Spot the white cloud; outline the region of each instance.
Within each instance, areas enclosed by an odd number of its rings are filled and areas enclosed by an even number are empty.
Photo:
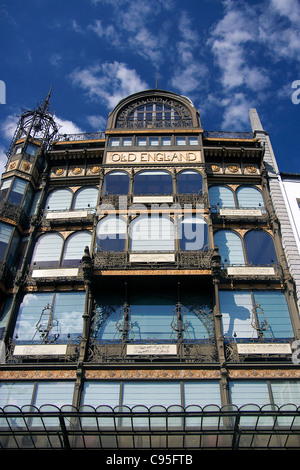
[[[79,128],[76,124],[69,120],[66,120],[56,116],[54,116],[54,119],[57,124],[59,128],[59,133],[62,134],[77,134],[85,132]]]
[[[87,120],[90,125],[92,126],[92,128],[97,130],[98,131],[104,131],[106,128],[107,122],[107,118],[102,117],[104,116],[96,115],[89,115],[91,116],[87,116]]]
[[[126,64],[115,61],[112,63],[107,62],[100,65],[93,66],[85,69],[76,69],[71,75],[71,80],[75,86],[79,86],[87,92],[91,99],[100,99],[108,108],[112,108],[123,98],[136,92],[144,90],[148,88],[147,84],[140,78],[134,69],[128,68]]]
[[[222,128],[225,130],[232,130],[248,128],[249,126],[249,110],[251,106],[245,94],[241,93],[235,93],[235,94],[222,100],[221,105],[224,106],[225,110],[223,117]]]

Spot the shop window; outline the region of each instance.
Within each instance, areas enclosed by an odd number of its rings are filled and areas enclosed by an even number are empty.
[[[40,236],[36,242],[32,258],[32,265],[39,267],[58,267],[60,262],[61,253],[63,244],[63,240],[62,236],[57,233],[49,233]]]
[[[277,258],[272,237],[267,233],[263,231],[259,230],[252,230],[247,232],[244,238],[245,247],[247,255],[248,263],[255,265],[272,265],[277,262]]]
[[[230,337],[235,336],[237,340],[242,339],[252,339],[263,338],[267,340],[276,339],[289,339],[294,336],[288,308],[284,293],[277,291],[220,291],[220,307],[222,315],[223,327],[224,335]]]
[[[207,224],[203,218],[194,216],[186,217],[180,222],[179,228],[180,248],[181,251],[191,250],[193,251],[202,250],[206,248],[208,244],[208,235]]]
[[[53,211],[65,211],[70,209],[73,194],[71,190],[67,189],[59,189],[52,191],[48,197],[47,201],[45,206],[46,210]]]
[[[13,405],[20,408],[26,405],[33,405],[37,407],[50,403],[54,406],[61,407],[68,404],[72,404],[73,399],[74,385],[73,381],[44,381],[38,382],[28,381],[6,381],[4,382],[0,382],[0,397],[1,407],[8,405]],[[35,421],[33,420],[30,425],[34,425]],[[38,425],[41,421],[37,419]],[[44,417],[45,421],[49,419]]]
[[[63,343],[70,340],[75,339],[82,334],[82,316],[84,312],[85,298],[85,292],[64,292],[54,293],[42,293],[26,294],[20,306],[16,323],[14,334],[14,338],[18,343],[25,344],[30,343],[34,344],[51,343]]]
[[[81,261],[84,254],[84,249],[86,246],[90,247],[91,241],[92,236],[90,232],[85,231],[81,231],[73,234],[69,236],[65,242],[63,253],[62,267],[66,267],[77,266]]]
[[[252,187],[244,187],[242,186],[238,188],[236,192],[238,204],[239,208],[255,208],[264,207],[264,204],[261,192],[256,188]]]
[[[191,170],[185,170],[180,172],[177,176],[177,190],[178,194],[192,194],[190,193],[199,194],[202,190],[202,176],[199,172]]]
[[[209,195],[210,205],[211,205],[213,210],[214,210],[219,207],[222,208],[234,208],[236,207],[234,198],[234,194],[232,190],[229,188],[225,186],[211,186],[209,189]]]
[[[214,235],[214,243],[219,249],[219,253],[221,257],[221,263],[229,265],[245,265],[245,260],[243,248],[242,241],[239,235],[234,232],[230,230],[218,230]]]
[[[124,172],[113,171],[113,172],[108,173],[105,177],[103,187],[103,195],[116,194],[128,194],[129,190],[129,183],[130,179],[128,173]]]
[[[98,189],[93,187],[85,187],[80,189],[75,193],[73,205],[73,210],[87,209],[91,208],[95,208],[97,204],[98,193]]]
[[[9,195],[8,200],[10,202],[17,205],[21,204],[26,188],[28,182],[19,178],[15,178],[13,184],[12,188]]]
[[[13,230],[13,227],[5,223],[1,222],[0,223],[0,261],[4,261],[5,257],[10,240],[11,235]]]
[[[167,217],[162,217],[151,215],[153,216],[140,216],[132,221],[130,227],[131,251],[174,251],[174,229],[173,222]]]
[[[173,194],[173,185],[172,178],[171,174],[165,171],[144,171],[139,173],[135,176],[134,187],[134,195],[156,195]]]
[[[97,226],[97,230],[96,251],[124,251],[127,234],[127,225],[124,219],[112,216],[108,216],[100,220]]]

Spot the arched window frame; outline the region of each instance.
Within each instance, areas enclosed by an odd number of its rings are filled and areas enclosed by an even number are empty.
[[[106,215],[106,216],[100,219],[97,225],[96,241],[95,250],[96,252],[111,251],[113,252],[124,251],[126,250],[127,240],[128,227],[127,226],[127,221],[124,217],[120,216],[112,215]],[[102,225],[108,222],[108,224],[110,220],[115,222],[118,226],[120,220],[122,226],[125,228],[125,231],[120,231],[113,234],[117,236],[114,238],[110,238],[113,240],[124,240],[124,243],[115,243],[116,248],[118,248],[118,244],[122,249],[118,249],[102,250],[101,247],[101,241],[99,244],[99,239],[98,232],[100,231],[101,225]],[[125,234],[124,236],[120,236],[120,238],[117,237],[121,234],[121,235]]]
[[[159,170],[146,170],[144,169],[137,172],[134,177],[133,189],[133,193],[135,196],[152,195],[157,195],[161,196],[166,195],[173,195],[173,178],[171,172],[165,169]],[[170,191],[166,192],[136,192],[136,184],[137,178],[138,178],[144,173],[148,173],[149,177],[151,173],[155,179],[155,173],[157,177],[160,172],[160,176],[162,176],[162,173],[170,178],[170,184]]]
[[[95,186],[84,186],[75,191],[75,192],[73,195],[71,205],[72,210],[87,210],[87,209],[91,210],[96,208],[97,204],[98,192],[98,188]],[[93,192],[95,192],[96,197],[95,204],[90,205],[90,204],[84,207],[82,207],[76,208],[77,199],[79,195],[83,193],[88,190],[93,190]]]
[[[158,214],[154,216],[140,215],[131,221],[128,232],[130,240],[130,252],[146,252],[148,251],[161,252],[175,251],[175,226],[174,221],[170,217]],[[134,248],[133,250],[133,242],[136,242],[137,240],[133,238],[133,233],[136,224],[144,220],[150,221],[150,227],[154,219],[166,220],[170,223],[168,229],[172,229],[172,237],[167,238],[155,239],[157,238],[152,239],[148,237],[144,239],[146,240],[140,239],[139,241],[143,242],[140,249]],[[163,247],[162,243],[163,241],[167,241]],[[149,228],[149,221],[147,225],[147,231]],[[172,242],[172,247],[170,246]],[[158,229],[161,231],[161,228]],[[151,226],[150,230],[152,230]],[[153,242],[152,244],[149,242]]]
[[[178,239],[178,243],[180,251],[204,251],[209,248],[208,225],[206,220],[204,217],[195,215],[188,215],[190,216],[185,216],[178,219],[176,226],[177,231],[176,236]],[[192,223],[200,224],[204,226],[205,230],[205,234],[203,243],[201,246],[201,248],[194,245],[195,242],[190,242],[188,241],[184,242],[182,237],[184,229],[184,223],[190,223],[191,218],[197,221]],[[192,245],[190,249],[186,246],[184,249],[183,243]]]
[[[221,185],[211,185],[208,190],[208,194],[209,193],[211,188],[215,187],[226,188],[226,190],[230,190],[232,192],[233,198],[234,206],[222,206],[221,204],[212,206],[214,209],[218,207],[223,208],[221,207],[228,208],[234,208],[239,209],[248,208],[245,206],[241,206],[238,199],[238,193],[243,189],[252,189],[258,192],[260,195],[262,199],[263,204],[259,206],[255,207],[251,207],[252,209],[257,208],[259,208],[264,209],[265,207],[264,202],[263,195],[260,189],[255,185],[239,185],[234,191],[229,185],[223,184],[219,184]]]
[[[201,173],[201,172],[198,171],[193,169],[184,169],[177,173],[176,182],[176,188],[177,194],[202,194],[203,188],[203,177]],[[201,185],[198,190],[194,191],[187,191],[181,192],[179,189],[179,180],[181,175],[186,174],[184,173],[189,174],[193,173],[201,178]]]
[[[221,257],[221,264],[226,265],[236,265],[236,266],[240,265],[245,266],[246,264],[245,250],[244,247],[243,238],[239,233],[234,230],[230,229],[219,229],[214,232],[214,244],[219,247],[219,254]],[[226,259],[227,258],[222,259],[224,256],[221,249],[220,248],[216,242],[215,237],[216,239],[216,234],[223,232],[222,233],[228,232],[234,235],[239,242],[241,251],[238,256],[243,256],[243,258],[242,263],[230,262],[230,260]],[[229,253],[230,255],[230,250]]]
[[[246,232],[243,237],[243,241],[245,253],[245,258],[247,265],[251,265],[250,260],[249,262],[250,257],[248,252],[246,240],[248,235],[248,238],[251,233],[259,233],[264,234],[267,238],[268,236],[271,244],[272,242],[272,248],[274,251],[274,255],[275,255],[272,263],[258,263],[253,265],[257,265],[260,264],[264,266],[277,264],[278,257],[277,256],[274,240],[274,238],[271,234],[264,230],[251,229]]]
[[[119,194],[128,194],[130,190],[130,177],[128,173],[128,172],[121,170],[112,170],[105,174],[103,184],[102,191],[102,195]],[[115,174],[119,174],[120,176],[121,172],[127,179],[128,184],[128,188],[126,192],[118,192],[120,191],[115,192],[111,192],[106,189],[106,179],[114,175]]]
[[[74,198],[74,192],[68,187],[58,187],[60,188],[55,188],[50,191],[47,197],[45,205],[45,211],[51,211],[49,212],[55,211],[59,212],[60,211],[69,211],[72,206],[73,196]],[[54,209],[49,208],[49,199],[53,196],[51,195],[56,194],[63,191],[68,191],[70,194],[70,200],[68,206],[69,207]]]
[[[74,232],[67,237],[64,241],[63,248],[62,246],[62,251],[60,265],[62,267],[70,267],[79,266],[77,265],[81,263],[81,260],[84,254],[84,249],[87,245],[90,249],[92,239],[92,235],[90,231],[86,230],[83,231],[78,231]],[[75,258],[70,261],[66,260],[65,257],[68,251],[69,245],[76,237],[78,238],[82,235],[88,235],[89,237],[89,243],[86,242],[88,241],[84,241],[84,243],[80,245],[82,249],[82,252],[80,257],[79,258]]]

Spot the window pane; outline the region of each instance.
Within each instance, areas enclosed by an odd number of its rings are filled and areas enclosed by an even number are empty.
[[[15,178],[12,189],[11,191],[8,199],[10,203],[16,204],[20,204],[22,201],[25,190],[27,185],[27,181],[17,178]]]
[[[217,405],[221,407],[220,387],[218,382],[208,381],[198,382],[193,381],[193,382],[183,382],[184,398],[184,406],[193,405],[198,405],[202,407],[211,404]]]
[[[176,145],[186,145],[186,138],[184,137],[176,137]]]
[[[137,140],[137,145],[140,146],[146,146],[147,144],[147,138],[145,137],[138,137]]]
[[[180,243],[180,251],[190,250],[195,251],[204,249],[208,244],[208,234],[207,225],[204,219],[197,217],[185,217],[180,223],[179,231]]]
[[[119,146],[119,138],[110,138],[110,146]]]
[[[219,249],[219,253],[221,257],[221,261],[223,264],[236,265],[245,265],[245,262],[243,250],[241,238],[235,233],[229,230],[218,230],[214,235],[214,243]]]
[[[149,217],[140,216],[133,221],[130,228],[131,242],[131,251],[174,251],[174,231],[173,222],[166,217],[151,216]]]
[[[119,405],[120,393],[120,382],[115,381],[111,382],[107,381],[102,381],[100,382],[95,381],[91,382],[85,382],[82,399],[82,405],[89,405],[95,408],[99,406],[104,405],[110,406],[113,408]]]
[[[3,407],[6,405],[15,405],[19,407],[26,405],[31,404],[34,387],[34,382],[29,382],[19,381],[11,382],[0,382],[0,406]]]
[[[238,203],[239,207],[252,208],[264,207],[264,204],[262,196],[259,190],[255,188],[251,187],[239,187],[236,192],[238,201]]]
[[[159,144],[159,139],[155,137],[150,137],[149,140],[149,145],[152,146],[158,146]]]
[[[125,298],[119,293],[107,291],[100,294],[96,299],[93,322],[92,325],[92,337],[101,341],[121,341],[124,327],[124,312]]]
[[[261,323],[266,319],[269,324],[268,329],[264,333],[265,338],[292,338],[294,335],[288,308],[285,296],[283,292],[270,291],[266,292],[254,291],[254,299],[257,304],[263,308],[264,316],[261,315],[261,310],[257,308],[258,315],[261,316]]]
[[[300,406],[300,381],[278,381],[280,382],[271,381],[271,386],[272,394],[274,401],[275,405],[281,406],[285,404],[290,403]]]
[[[36,243],[31,263],[36,266],[55,267],[59,265],[63,243],[63,239],[59,234],[55,233],[51,233],[40,236]]]
[[[44,382],[38,382],[35,395],[34,406],[39,407],[46,404],[50,404],[59,407],[59,408],[65,405],[72,405],[74,388],[74,383],[66,381],[59,382],[49,381]]]
[[[195,171],[183,171],[178,174],[177,179],[177,188],[178,194],[182,194],[201,193],[202,187],[202,177],[200,173]]]
[[[7,179],[2,181],[0,191],[0,197],[2,201],[6,196],[10,187],[12,179]]]
[[[277,263],[277,258],[274,246],[273,240],[270,235],[265,232],[258,230],[252,230],[247,232],[244,238],[245,246],[246,251],[249,264],[258,265],[271,265]]]
[[[38,148],[36,145],[31,144],[27,144],[25,151],[28,154],[34,156],[36,155]]]
[[[196,137],[188,137],[188,144],[191,145],[198,145],[198,138]]]
[[[173,188],[172,177],[169,173],[161,171],[147,171],[138,173],[135,177],[134,188],[134,194],[138,195],[142,195],[153,194],[151,195],[160,194],[173,194]]]
[[[41,343],[41,338],[40,333],[36,327],[37,324],[41,318],[42,312],[48,305],[51,305],[53,297],[53,293],[38,293],[34,294],[26,294],[24,297],[19,310],[14,334],[14,338],[19,342],[26,343],[26,342]],[[47,325],[49,318],[49,311],[47,311],[42,321],[45,320]]]
[[[82,333],[83,320],[82,316],[84,312],[85,300],[85,292],[65,292],[55,294],[55,299],[53,311],[53,315],[58,323],[59,335],[59,341],[66,341],[70,338],[73,339],[78,338]]]
[[[237,339],[248,338],[257,338],[257,331],[251,326],[253,305],[252,300],[251,293],[247,291],[242,292],[220,291],[219,295],[220,301],[220,308],[222,315],[223,331],[225,336],[232,337],[236,335]]]
[[[127,225],[124,219],[112,216],[107,216],[100,221],[97,226],[97,242],[96,251],[124,251],[127,234]]]
[[[1,262],[4,259],[7,249],[8,244],[12,233],[13,227],[7,224],[0,222],[0,258]]]
[[[233,381],[229,383],[231,399],[231,403],[239,407],[248,404],[255,404],[259,406],[262,406],[271,402],[266,381],[247,381],[243,380],[241,381]]]
[[[213,186],[209,188],[209,195],[210,205],[214,207],[214,208],[219,207],[223,207],[234,208],[235,206],[234,195],[232,190],[224,186]]]
[[[49,196],[46,202],[45,208],[50,211],[63,210],[69,210],[70,208],[72,197],[72,193],[70,190],[66,189],[60,189],[58,190],[54,190]]]
[[[122,145],[125,146],[131,146],[132,144],[132,138],[123,138],[122,141]]]
[[[97,188],[83,188],[79,190],[78,190],[75,195],[75,199],[73,207],[74,210],[84,209],[91,208],[95,208],[97,204],[98,190]]]
[[[161,140],[162,145],[164,146],[171,145],[171,137],[162,137]]]
[[[179,382],[143,382],[133,381],[133,382],[124,382],[123,400],[123,404],[132,407],[136,405],[143,405],[149,407],[155,405],[159,405],[167,407],[173,405],[181,405],[180,384]]]
[[[66,240],[65,244],[63,257],[62,264],[63,267],[72,266],[77,266],[81,261],[84,254],[84,250],[87,245],[90,249],[91,240],[92,236],[90,232],[79,232],[72,235]]]
[[[128,194],[129,188],[129,176],[127,173],[123,172],[111,172],[105,176],[103,188],[103,194]]]

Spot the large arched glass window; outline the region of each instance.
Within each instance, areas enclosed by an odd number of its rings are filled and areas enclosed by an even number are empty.
[[[193,216],[189,216],[180,221],[179,227],[180,251],[191,250],[195,251],[199,250],[203,250],[208,244],[208,234],[207,225],[204,219],[200,217]]]
[[[259,230],[252,230],[247,232],[244,238],[245,247],[248,261],[249,264],[258,265],[271,265],[277,263],[277,258],[272,237],[267,233],[263,231]]]
[[[62,236],[57,233],[47,233],[39,237],[35,245],[32,259],[32,263],[36,266],[43,267],[55,267],[59,266],[62,248],[63,244],[63,240]]]
[[[51,211],[69,210],[70,208],[71,203],[73,194],[71,190],[67,189],[59,189],[55,190],[50,193],[46,202],[45,209]]]
[[[68,267],[78,265],[82,258],[84,254],[84,249],[86,246],[90,247],[92,237],[91,233],[86,231],[77,232],[69,236],[65,243],[62,262],[62,267]]]
[[[264,207],[264,203],[261,192],[256,188],[252,187],[251,187],[242,186],[238,188],[236,192],[238,204],[239,208],[253,208]]]
[[[185,170],[180,172],[177,176],[177,190],[178,194],[186,194],[197,193],[201,192],[202,188],[202,176],[199,172],[191,170]]]
[[[76,210],[92,208],[95,208],[97,204],[98,190],[97,188],[93,187],[86,187],[78,190],[75,194],[73,205],[73,209]]]
[[[125,220],[121,218],[113,216],[104,217],[98,224],[97,228],[96,251],[124,251],[125,247],[126,240],[127,234],[127,225]]]
[[[140,216],[133,220],[130,227],[131,247],[132,251],[174,251],[174,226],[172,221],[167,217],[153,215],[151,216]]]
[[[130,179],[128,173],[121,171],[113,171],[106,174],[106,175],[104,179],[103,188],[103,193],[104,195],[115,194],[128,194],[129,190],[129,183]]]
[[[229,188],[225,186],[211,186],[209,189],[209,198],[210,204],[214,210],[218,207],[223,208],[221,207],[230,208],[234,208],[236,207],[234,198],[234,194],[232,190]]]
[[[166,171],[142,171],[135,176],[134,187],[134,195],[153,195],[160,194],[158,195],[169,194],[173,194],[173,187],[172,178],[171,174]]]
[[[218,246],[222,264],[237,265],[245,265],[245,261],[242,242],[241,238],[234,232],[230,230],[218,230],[214,235],[214,242],[216,246]]]

